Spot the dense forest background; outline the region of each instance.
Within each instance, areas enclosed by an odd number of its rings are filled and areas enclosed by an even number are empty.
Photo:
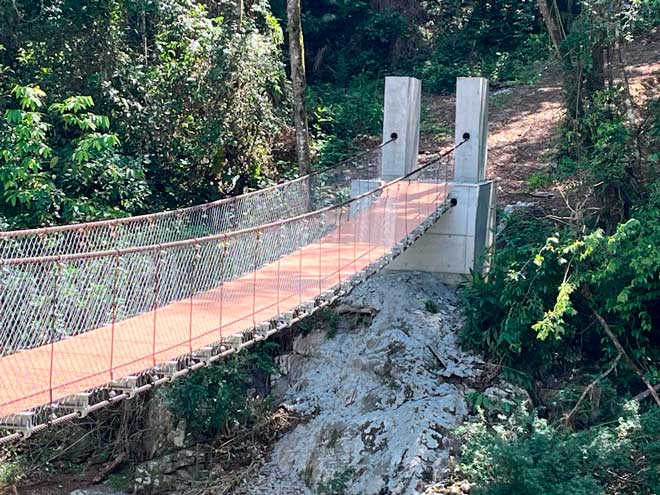
[[[532,83],[546,76],[562,89],[564,117],[547,148],[549,166],[534,182],[554,189],[556,202],[500,214],[501,223],[488,277],[473,273],[459,290],[464,312],[463,345],[484,355],[495,372],[529,391],[529,405],[494,404],[477,391],[473,398],[476,422],[464,430],[463,456],[454,474],[473,483],[477,494],[660,494],[660,103],[657,83],[642,93],[631,89],[624,51],[633,42],[659,36],[660,6],[659,0],[312,0],[301,2],[308,85],[306,96],[315,167],[332,162],[378,138],[382,116],[383,76],[401,74],[419,76],[427,93],[450,94],[457,76],[480,75],[489,78],[494,89]],[[124,216],[196,204],[257,188],[297,174],[287,49],[285,0],[82,0],[0,0],[0,229],[18,229]],[[232,422],[259,422],[245,408],[244,391],[252,385],[235,361],[219,371],[206,370],[177,386],[171,394],[173,410],[215,434],[230,431]],[[203,413],[190,406],[190,391],[200,394],[194,401],[212,404]],[[253,358],[270,370],[268,356]]]
[[[252,189],[291,171],[290,89],[287,81],[285,39],[286,16],[285,1],[245,1],[136,0],[86,1],[0,1],[0,109],[5,117],[0,134],[3,153],[0,174],[4,189],[0,202],[0,214],[8,228],[32,227],[120,216],[199,203]],[[356,137],[378,134],[382,109],[382,79],[385,74],[411,74],[422,78],[428,91],[451,92],[456,75],[482,74],[497,82],[534,78],[530,62],[547,58],[548,38],[533,0],[480,2],[360,1],[305,1],[303,15],[308,70],[310,119],[319,161],[333,160],[347,152]]]

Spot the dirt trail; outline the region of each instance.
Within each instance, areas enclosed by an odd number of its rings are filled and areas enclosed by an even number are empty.
[[[498,202],[503,205],[531,201],[547,208],[555,206],[561,202],[551,184],[538,192],[530,188],[530,178],[535,174],[543,174],[550,169],[558,137],[559,127],[564,114],[562,106],[562,92],[559,73],[555,68],[546,68],[538,83],[491,90],[491,99],[489,109],[489,154],[487,174],[489,179],[496,179],[498,184]],[[632,94],[637,104],[652,96],[660,93],[660,39],[636,41],[626,50],[624,55]],[[425,108],[420,146],[423,154],[436,152],[438,148],[448,145],[453,138],[453,126],[455,115],[455,98],[451,96],[425,95],[423,101]]]

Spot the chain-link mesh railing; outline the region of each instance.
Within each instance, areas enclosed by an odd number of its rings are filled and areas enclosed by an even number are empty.
[[[0,258],[33,257],[126,248],[197,238],[243,229],[292,217],[345,201],[350,195],[351,181],[355,179],[372,179],[380,176],[382,148],[394,141],[393,139],[330,167],[326,167],[303,177],[258,191],[205,204],[181,209],[125,218],[70,225],[18,231],[0,232]]]
[[[69,252],[74,243],[47,255],[3,258],[0,267],[0,415],[5,417],[4,426],[20,426],[69,403],[70,397],[86,390],[108,390],[131,383],[139,390],[155,380],[159,383],[166,368],[176,375],[204,363],[206,354],[221,355],[232,342],[244,339],[245,332],[259,330],[267,335],[286,317],[324,303],[346,288],[348,282],[357,282],[376,271],[404,249],[444,211],[448,192],[447,167],[436,158],[405,177],[383,184],[353,170],[343,182],[330,178],[331,184],[343,183],[341,190],[348,195],[352,184],[354,197],[337,204],[333,190],[325,191],[317,173],[301,195],[312,206],[296,205],[302,213],[273,219],[271,210],[255,204],[246,228],[227,227],[207,236],[171,240],[169,232],[158,234],[168,241],[149,244],[131,242],[127,248],[120,243],[106,250]],[[275,196],[286,188],[270,189]],[[27,418],[16,412],[30,410]],[[263,197],[267,205],[276,200]],[[237,198],[237,204],[251,204]]]

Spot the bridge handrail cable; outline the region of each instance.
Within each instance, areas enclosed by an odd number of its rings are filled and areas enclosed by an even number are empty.
[[[346,207],[363,199],[374,195],[393,185],[410,178],[438,163],[461,146],[468,140],[464,140],[433,159],[426,161],[419,167],[405,175],[384,183],[376,188],[356,196],[336,205],[327,206],[323,208],[272,222],[251,227],[202,237],[126,248],[121,248],[98,251],[32,257],[10,258],[0,259],[0,265],[22,265],[36,263],[70,261],[140,253],[186,246],[234,238],[243,235],[280,226],[315,217],[328,212]],[[378,149],[388,143],[384,143],[373,149]],[[334,166],[329,169],[337,168]]]
[[[142,215],[83,223],[0,232],[0,258],[35,257],[32,253],[57,255],[83,251],[96,251],[105,248],[125,247],[135,245],[147,245],[175,240],[189,239],[211,232],[221,233],[269,222],[308,211],[314,207],[313,198],[307,198],[307,192],[318,182],[324,181],[336,189],[346,186],[347,176],[331,177],[332,173],[340,172],[347,164],[352,164],[348,173],[374,175],[379,172],[380,154],[374,154],[396,140],[394,136],[382,143],[329,166],[321,168],[301,177],[255,191],[194,206]],[[171,221],[179,222],[175,225],[161,223]],[[328,201],[330,194],[321,199]],[[247,214],[257,210],[258,214]]]

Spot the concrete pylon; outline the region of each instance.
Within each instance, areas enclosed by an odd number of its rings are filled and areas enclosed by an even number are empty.
[[[385,83],[383,142],[387,142],[396,134],[396,141],[383,148],[382,165],[382,178],[387,181],[403,176],[417,168],[419,149],[420,119],[421,109],[421,81],[411,77],[387,77]]]
[[[493,181],[486,180],[488,121],[488,81],[483,78],[458,78],[456,104],[456,144],[469,136],[469,140],[455,151],[454,181],[448,185],[449,195],[457,204],[438,220],[435,225],[408,250],[390,264],[389,270],[409,270],[431,272],[447,283],[453,285],[457,284],[473,271],[482,272],[487,269],[488,261],[485,255],[494,242],[495,212],[495,186]]]

